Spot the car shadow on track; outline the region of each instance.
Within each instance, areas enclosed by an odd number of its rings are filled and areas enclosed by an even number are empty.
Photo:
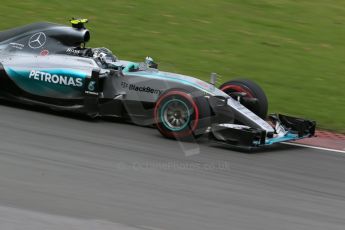
[[[303,149],[305,147],[297,146],[282,144],[275,144],[270,146],[257,148],[249,150],[247,149],[242,149],[237,147],[231,146],[227,146],[226,144],[212,143],[212,147],[220,149],[229,150],[238,152],[246,154],[268,154],[280,152],[284,151],[291,152],[291,151]]]
[[[129,122],[125,120],[126,119],[113,117],[114,118],[97,118],[99,117],[93,118],[91,117],[81,113],[69,111],[55,110],[51,108],[46,107],[39,105],[32,105],[24,104],[17,102],[5,101],[7,100],[0,99],[0,105],[13,108],[21,109],[29,111],[47,114],[55,116],[73,119],[87,121],[93,122],[101,120],[116,122]]]
[[[43,113],[55,116],[84,121],[89,122],[105,121],[106,122],[120,123],[133,126],[150,129],[155,129],[154,125],[150,126],[140,126],[136,124],[132,123],[127,119],[115,117],[92,118],[84,114],[67,111],[60,111],[38,105],[28,105],[15,102],[11,102],[1,99],[0,100],[0,105],[8,107],[21,109],[34,112]],[[183,140],[184,143],[189,144],[195,144],[204,146],[208,146],[229,151],[233,151],[241,153],[250,154],[264,154],[271,153],[279,151],[290,151],[294,150],[303,149],[303,147],[289,145],[279,144],[261,148],[251,149],[251,150],[227,145],[227,144],[211,141],[207,138],[207,133],[200,138],[196,139],[192,138],[189,140]],[[165,138],[158,133],[152,135],[153,138],[161,138],[167,141],[176,142],[176,140],[170,139]]]

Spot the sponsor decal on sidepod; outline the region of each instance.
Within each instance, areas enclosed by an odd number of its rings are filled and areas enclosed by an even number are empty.
[[[52,74],[45,72],[34,70],[32,70],[29,75],[29,79],[46,82],[50,83],[63,85],[67,86],[71,86],[82,87],[83,84],[82,79],[83,78],[75,78],[61,75],[53,74]]]

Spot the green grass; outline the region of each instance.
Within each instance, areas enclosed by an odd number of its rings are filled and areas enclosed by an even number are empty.
[[[68,24],[68,19],[74,16],[86,17],[90,19],[88,27],[92,32],[90,46],[107,46],[122,59],[141,60],[147,55],[153,56],[159,63],[161,69],[192,75],[207,80],[211,71],[222,75],[222,82],[237,77],[246,77],[258,82],[267,92],[270,102],[270,111],[278,112],[315,119],[321,128],[345,132],[345,40],[345,0],[200,0],[196,1],[176,0],[127,0],[81,1],[52,0],[16,1],[2,0],[0,7],[1,16],[0,28],[4,29],[37,21],[49,21]]]

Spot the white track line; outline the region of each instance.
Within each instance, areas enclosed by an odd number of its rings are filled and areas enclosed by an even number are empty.
[[[293,143],[289,142],[291,143],[283,142],[285,143],[281,143],[283,144],[295,146],[310,148],[315,149],[329,151],[340,153],[345,153],[345,150],[338,150],[327,148],[312,146],[303,144]]]

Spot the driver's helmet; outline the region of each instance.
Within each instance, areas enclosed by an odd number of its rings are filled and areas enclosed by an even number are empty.
[[[91,51],[93,51],[93,58],[101,62],[101,64],[107,64],[112,62],[116,62],[117,60],[116,56],[114,55],[113,54],[109,49],[105,48],[95,48]]]

